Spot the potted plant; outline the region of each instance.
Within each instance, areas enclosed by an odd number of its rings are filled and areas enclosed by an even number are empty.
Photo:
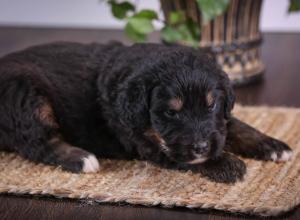
[[[260,10],[262,4],[262,0],[167,0],[160,0],[164,18],[160,18],[155,10],[145,9],[137,11],[135,5],[127,1],[108,0],[108,3],[111,7],[112,14],[118,19],[122,19],[126,20],[125,31],[129,38],[136,42],[143,42],[147,39],[147,35],[154,31],[153,21],[157,21],[162,23],[161,36],[164,42],[181,44],[195,47],[208,48],[215,53],[217,62],[221,65],[224,71],[228,74],[234,85],[241,85],[246,84],[260,78],[263,73],[265,68],[260,55],[260,46],[262,42],[262,36],[259,27]],[[300,0],[290,0],[289,12],[299,11],[300,7]]]

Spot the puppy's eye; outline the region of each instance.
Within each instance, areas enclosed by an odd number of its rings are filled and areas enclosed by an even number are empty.
[[[170,110],[168,110],[163,113],[168,117],[173,118],[178,116],[177,111],[169,109]]]

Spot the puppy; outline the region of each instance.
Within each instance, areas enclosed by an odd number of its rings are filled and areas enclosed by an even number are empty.
[[[128,47],[118,43],[105,45],[97,44],[85,44],[61,42],[32,47],[23,51],[8,55],[0,59],[0,146],[2,150],[11,150],[30,160],[57,166],[72,172],[96,172],[100,166],[96,157],[106,158],[147,160],[166,168],[188,170],[200,173],[213,181],[231,183],[243,178],[246,171],[245,164],[231,153],[263,160],[284,161],[291,159],[292,151],[285,143],[267,136],[233,117],[231,111],[234,105],[234,95],[228,78],[210,57],[201,51],[185,47],[175,46],[170,47],[156,44],[138,44]]]

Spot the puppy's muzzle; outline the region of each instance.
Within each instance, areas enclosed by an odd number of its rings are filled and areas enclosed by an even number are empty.
[[[197,164],[205,162],[208,158],[208,155],[210,150],[210,146],[209,142],[205,141],[200,141],[202,142],[198,142],[193,145],[193,154],[195,158],[193,160],[189,161],[188,160],[188,164]]]
[[[203,142],[198,142],[193,145],[194,149],[194,152],[197,154],[207,154],[209,152],[210,148],[210,144],[206,141],[201,141]]]

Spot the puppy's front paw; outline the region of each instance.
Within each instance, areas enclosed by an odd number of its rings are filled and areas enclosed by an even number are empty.
[[[238,158],[233,155],[226,153],[225,152],[222,156],[216,159],[210,160],[202,164],[197,165],[197,169],[193,168],[193,170],[197,170],[203,175],[213,181],[223,183],[235,183],[236,181],[243,180],[244,176],[246,173],[246,166],[244,162]]]
[[[248,158],[252,158],[262,160],[266,160],[280,162],[289,161],[292,157],[292,150],[288,146],[288,145],[281,141],[266,135],[254,128],[235,118],[232,118],[228,126],[228,133],[226,141],[226,145],[225,149],[228,151]]]
[[[58,166],[59,165],[61,166],[63,170],[70,171],[76,173],[81,173],[79,172],[88,173],[93,173],[98,171],[100,167],[99,163],[96,157],[92,154],[82,149],[74,147],[71,148],[68,153],[59,156]]]
[[[82,160],[83,160],[82,172],[87,173],[91,173],[96,172],[98,171],[100,166],[98,161],[96,157],[92,154],[87,155],[89,156],[83,158]]]
[[[232,137],[227,143],[226,150],[233,153],[240,155],[247,158],[251,158],[259,160],[273,161],[278,162],[283,162],[287,161],[291,159],[293,154],[291,150],[288,145],[281,141],[265,135],[260,133],[259,135],[255,134],[252,137],[248,134],[243,136],[239,135]]]
[[[262,141],[262,146],[264,146],[265,150],[264,154],[262,159],[271,160],[277,162],[282,162],[289,161],[292,157],[293,154],[291,149],[288,146],[288,145],[283,142],[273,138],[269,137]]]

